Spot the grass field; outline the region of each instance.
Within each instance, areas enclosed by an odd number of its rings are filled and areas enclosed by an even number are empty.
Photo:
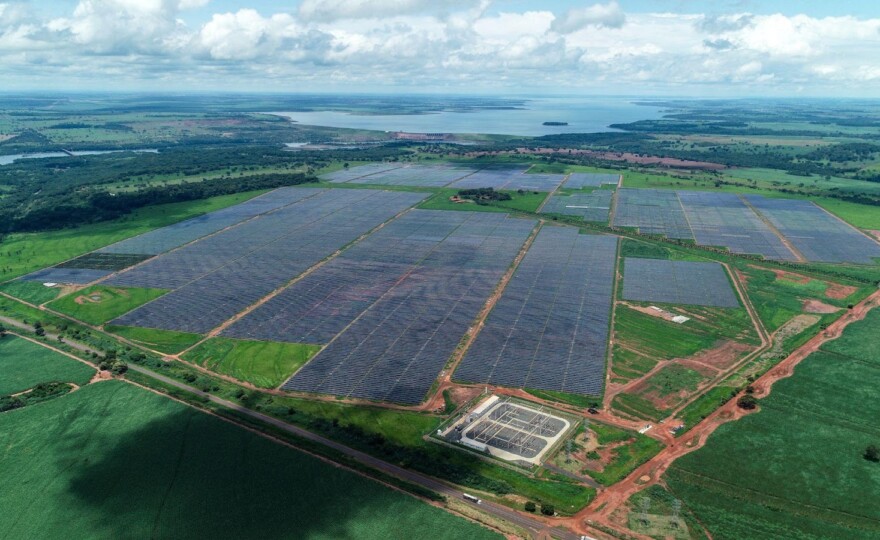
[[[241,340],[216,337],[204,342],[185,355],[184,359],[212,370],[255,385],[264,388],[274,388],[280,385],[319,351],[321,346],[313,345]]]
[[[3,474],[0,479],[0,536],[11,538],[73,537],[78,538],[271,538],[292,537],[312,539],[351,538],[366,539],[413,538],[430,529],[433,539],[477,539],[500,538],[497,534],[356,475],[320,461],[168,399],[116,380],[91,385],[60,399],[0,415],[0,445],[7,450],[0,457]]]
[[[760,412],[720,427],[705,447],[678,460],[666,475],[666,482],[716,538],[746,538],[852,539],[880,537],[880,465],[864,460],[862,453],[868,444],[880,444],[880,429],[876,420],[880,415],[880,402],[876,398],[876,389],[880,383],[880,352],[876,330],[880,315],[875,309],[866,320],[849,326],[841,340],[828,344],[800,364],[792,377],[777,382],[767,398],[760,400]]]
[[[596,423],[591,423],[589,427],[595,432],[600,445],[606,445],[616,442],[629,441],[629,444],[616,448],[612,459],[601,472],[593,472],[589,475],[600,483],[607,486],[618,482],[639,466],[644,463],[660,451],[662,445],[652,438],[633,432],[626,431],[612,426]]]
[[[63,297],[48,304],[52,309],[93,325],[101,325],[114,319],[136,308],[165,294],[165,290],[141,288],[125,288],[100,285],[95,285]]]
[[[0,244],[0,281],[8,280],[70,259],[123,239],[245,201],[264,192],[258,191],[222,196],[201,200],[146,207],[118,220],[86,225],[77,228],[37,233],[20,233],[10,234]]]
[[[10,335],[0,338],[0,396],[21,392],[29,389],[40,383],[47,382],[68,382],[83,386],[95,375],[95,369],[35,343]]]
[[[0,285],[0,291],[9,295],[31,303],[39,305],[50,301],[56,299],[61,291],[59,288],[47,287],[41,283],[28,281],[13,281]]]
[[[518,211],[534,213],[548,194],[544,192],[535,193],[527,192],[520,194],[514,191],[504,192],[511,195],[511,200],[507,201],[492,202],[485,205],[480,205],[473,203],[455,203],[448,199],[457,194],[459,190],[445,188],[439,190],[433,195],[419,205],[417,208],[439,210],[501,212]]]
[[[106,327],[107,331],[125,338],[151,349],[168,354],[176,354],[183,351],[195,344],[203,338],[201,335],[157,329],[133,327],[111,326]]]

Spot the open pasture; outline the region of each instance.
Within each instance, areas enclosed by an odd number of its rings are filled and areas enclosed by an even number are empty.
[[[95,285],[72,293],[50,303],[49,307],[74,318],[93,325],[101,325],[163,295],[167,291],[156,289],[130,288],[123,288]]]
[[[548,226],[542,229],[489,316],[485,324],[454,375],[455,380],[596,396],[602,394],[616,260],[617,238],[612,236],[582,235],[575,229]]]
[[[278,386],[316,354],[320,347],[312,345],[259,341],[252,341],[214,337],[200,344],[183,356],[185,360],[262,388],[274,388]]]

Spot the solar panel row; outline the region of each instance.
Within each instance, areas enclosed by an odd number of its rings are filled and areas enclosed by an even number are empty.
[[[747,195],[746,200],[775,226],[807,260],[836,263],[849,262],[871,264],[880,256],[880,245],[811,202],[802,200],[782,199],[769,199],[761,196]]]
[[[288,187],[277,189],[239,204],[145,233],[116,243],[97,251],[101,253],[140,254],[154,255],[168,251],[261,214],[281,208],[322,192],[322,189],[312,188]]]
[[[412,232],[406,242],[437,244],[436,249],[423,245],[424,257],[340,334],[322,351],[284,385],[284,389],[411,404],[416,404],[422,400],[498,282],[513,260],[535,225],[535,221],[514,219],[498,214],[418,211],[396,234],[406,234],[406,230],[420,228],[420,222],[434,224]],[[383,286],[387,283],[383,277],[375,281]],[[396,257],[399,253],[389,252],[388,257]],[[451,229],[444,238],[440,234]]]
[[[328,190],[307,199],[161,256],[107,281],[113,285],[172,289],[170,293],[115,320],[115,324],[199,333],[208,332],[318,262],[405,209],[424,199],[425,194],[366,190]]]
[[[739,303],[725,271],[720,264],[712,262],[678,261],[632,258],[626,258],[624,262],[624,277],[623,296],[625,300],[732,308],[739,307]]]
[[[400,164],[380,163],[372,163],[370,164],[344,168],[334,172],[321,175],[321,179],[334,183],[345,183],[358,178],[391,170],[402,166]]]
[[[617,242],[614,236],[582,235],[573,229],[545,227],[541,231],[512,278],[475,341],[455,373],[454,378],[460,381],[566,392],[596,396],[602,392],[610,320]]]
[[[584,221],[591,222],[607,223],[613,196],[613,191],[608,189],[597,189],[589,193],[577,193],[569,195],[553,195],[542,208],[541,213],[551,213],[576,216],[581,217]]]
[[[669,238],[692,240],[693,234],[689,226],[680,202],[676,193],[671,191],[648,189],[619,189],[618,198],[613,221],[615,226],[637,228],[641,233],[667,236]]]
[[[565,189],[581,189],[587,187],[600,187],[601,185],[608,184],[616,185],[619,181],[620,175],[616,174],[594,173],[571,173],[563,186]]]

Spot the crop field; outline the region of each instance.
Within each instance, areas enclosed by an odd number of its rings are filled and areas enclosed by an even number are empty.
[[[636,228],[644,234],[656,234],[679,239],[693,239],[700,245],[727,247],[732,253],[757,254],[773,260],[796,260],[797,256],[783,240],[794,246],[806,260],[817,262],[846,262],[871,265],[880,253],[880,245],[849,225],[837,219],[809,201],[790,199],[772,199],[757,195],[742,195],[720,192],[645,190],[621,189],[618,196],[618,203],[613,222],[615,226]]]
[[[623,298],[627,300],[733,308],[740,305],[726,273],[720,264],[709,262],[672,261],[654,259],[625,258],[624,266]]]
[[[880,414],[880,406],[874,396],[880,377],[876,327],[880,322],[880,312],[873,310],[865,320],[849,326],[840,340],[831,342],[799,364],[793,376],[775,383],[769,396],[759,401],[760,411],[720,427],[710,438],[705,447],[680,459],[670,468],[665,479],[674,494],[683,500],[715,538],[737,538],[759,535],[763,538],[845,539],[869,538],[880,535],[880,466],[861,457],[865,447],[880,440],[876,419]]]
[[[454,375],[455,380],[597,396],[601,394],[603,386],[617,246],[617,238],[612,236],[582,235],[574,228],[547,227],[542,229],[525,257]]]
[[[79,537],[139,537],[176,538],[285,537],[296,531],[296,537],[320,539],[341,538],[383,539],[412,537],[427,529],[440,539],[467,539],[500,538],[497,534],[342,469],[330,465],[162,397],[121,382],[111,381],[89,385],[60,399],[0,415],[0,443],[7,450],[0,459],[5,473],[0,478],[0,536],[29,538],[55,536],[60,531]],[[291,511],[308,507],[315,511]]]
[[[183,358],[188,361],[242,381],[248,382],[262,388],[276,388],[317,353],[320,347],[312,345],[242,340],[223,338],[210,338],[187,353]]]
[[[327,329],[307,330],[323,338],[345,328],[325,349],[284,385],[284,389],[414,404],[420,402],[504,273],[510,266],[535,225],[534,221],[509,218],[505,215],[480,213],[444,213],[416,210],[385,227],[367,239],[367,250],[359,245],[321,271],[294,285],[301,301],[297,301],[289,317],[303,328],[287,335],[296,336],[292,341],[309,342],[306,325],[322,324]],[[344,302],[339,306],[321,306],[321,298],[333,293],[337,285],[333,270],[350,267],[351,262],[374,271],[347,280],[337,295]],[[256,322],[273,318],[275,309],[286,307],[282,301],[267,307],[267,313],[254,312]],[[311,285],[317,287],[317,293],[310,297],[306,292]],[[374,239],[383,248],[375,250],[368,249]],[[304,317],[314,308],[316,320]],[[250,324],[246,316],[241,324]]]
[[[162,227],[243,202],[262,192],[248,192],[201,200],[146,207],[117,220],[48,232],[11,234],[4,238],[0,252],[0,280],[7,280],[71,259],[112,243]]]
[[[168,291],[157,289],[133,288],[124,288],[99,285],[95,285],[72,293],[50,303],[49,307],[57,311],[93,325],[101,325],[165,294]]]
[[[24,339],[9,335],[0,338],[0,396],[21,392],[29,389],[40,383],[47,382],[68,382],[83,386],[95,375],[95,369],[47,348]]]
[[[172,289],[168,294],[115,320],[113,324],[197,333],[206,333],[336,251],[424,198],[424,194],[370,190],[317,190],[305,188],[312,196],[278,210],[165,254],[108,280],[108,284],[121,286]]]

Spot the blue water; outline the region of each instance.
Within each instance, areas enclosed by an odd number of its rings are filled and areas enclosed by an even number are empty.
[[[55,157],[70,157],[69,154],[61,152],[43,152],[39,153],[31,153],[0,156],[0,166],[7,165],[19,160],[24,159],[57,158]],[[120,150],[116,151],[72,151],[73,156],[80,156],[97,155],[124,151],[128,150]],[[158,149],[142,149],[131,151],[138,153],[158,153]]]
[[[446,111],[428,114],[408,115],[359,115],[336,111],[294,112],[273,112],[305,125],[389,131],[401,131],[423,133],[474,133],[531,136],[564,133],[582,133],[615,131],[607,127],[611,124],[661,118],[661,108],[648,106],[635,105],[629,99],[584,97],[580,98],[543,98],[529,100],[521,110],[480,110],[472,112],[458,112]],[[568,122],[568,126],[543,126],[544,121],[555,121]]]

